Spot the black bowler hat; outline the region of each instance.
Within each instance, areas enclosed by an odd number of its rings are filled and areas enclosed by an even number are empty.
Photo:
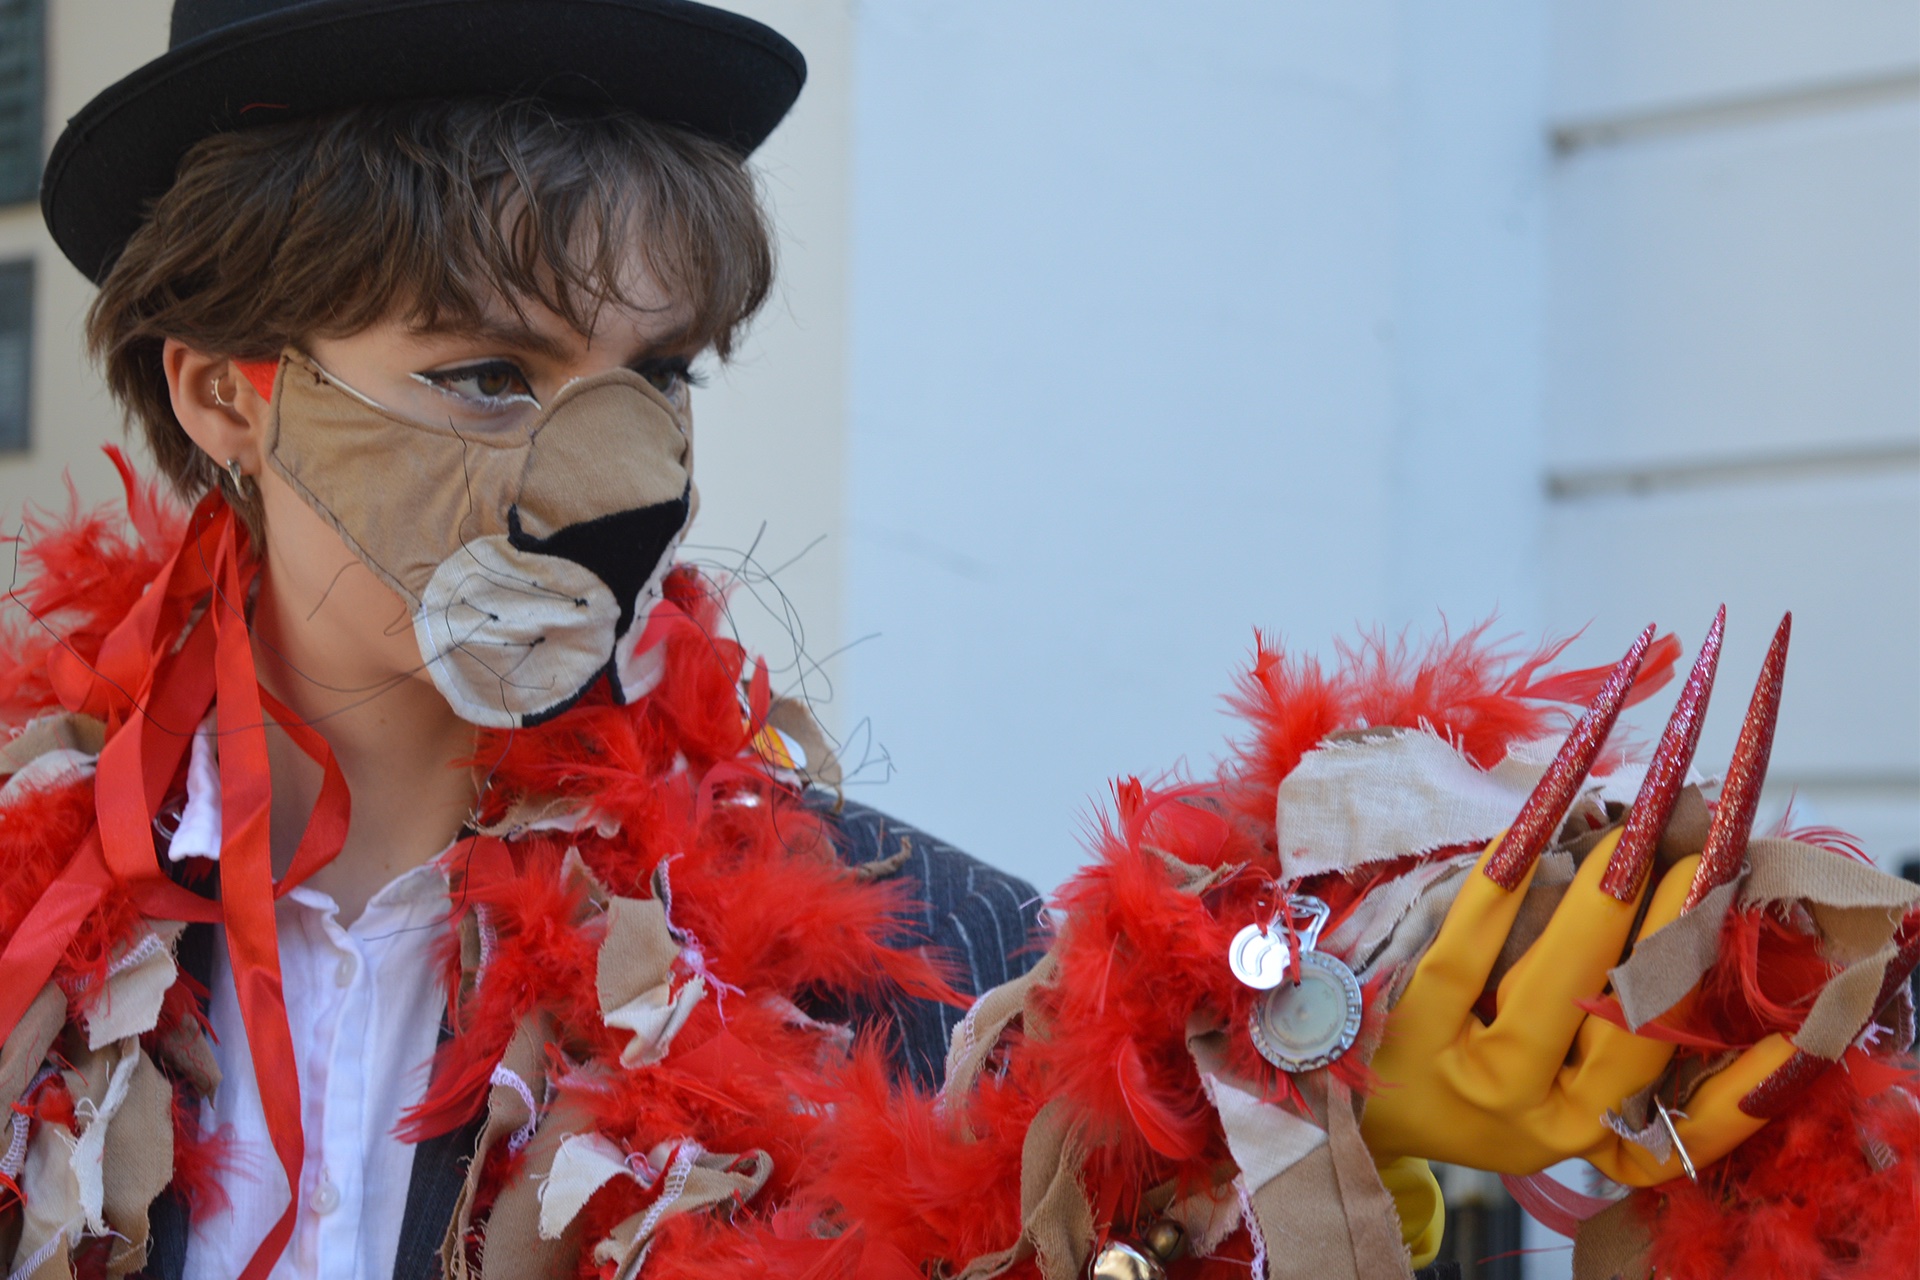
[[[154,201],[171,187],[185,153],[204,136],[326,109],[379,101],[516,93],[610,105],[714,139],[745,155],[760,144],[786,114],[805,81],[802,54],[776,31],[743,16],[686,0],[175,0],[169,51],[96,96],[70,122],[51,152],[41,190],[42,211],[54,239],[69,260],[94,281],[102,280]]]

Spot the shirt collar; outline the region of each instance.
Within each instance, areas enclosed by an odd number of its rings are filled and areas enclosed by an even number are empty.
[[[194,733],[187,772],[184,805],[166,856],[174,862],[193,857],[219,861],[223,831],[217,736],[213,715],[209,714]],[[448,890],[447,853],[460,843],[458,836],[445,850],[420,866],[401,874],[379,891],[368,903],[395,906],[444,899]],[[311,906],[332,908],[332,899],[316,891],[297,886],[288,894]]]

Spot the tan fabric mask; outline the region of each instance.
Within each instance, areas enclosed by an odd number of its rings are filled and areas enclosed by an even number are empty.
[[[279,365],[266,450],[269,463],[337,531],[362,562],[411,604],[416,638],[431,677],[458,715],[476,725],[505,728],[535,724],[566,709],[604,672],[618,701],[632,702],[658,682],[657,654],[641,647],[643,631],[694,507],[690,416],[636,373],[622,369],[569,383],[525,428],[486,437],[396,415],[339,381],[301,353],[289,351]]]

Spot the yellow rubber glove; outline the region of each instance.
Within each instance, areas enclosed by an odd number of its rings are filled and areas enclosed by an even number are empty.
[[[1567,1158],[1583,1157],[1616,1182],[1645,1187],[1685,1174],[1677,1151],[1664,1164],[1604,1126],[1602,1116],[1660,1076],[1675,1048],[1669,1043],[1637,1036],[1582,1010],[1577,1002],[1599,997],[1628,946],[1646,886],[1628,903],[1612,898],[1600,885],[1618,836],[1615,832],[1590,853],[1542,935],[1503,978],[1496,992],[1497,1015],[1486,1024],[1474,1012],[1535,871],[1531,868],[1510,892],[1482,871],[1501,843],[1491,843],[1464,885],[1391,1015],[1371,1067],[1380,1080],[1362,1115],[1362,1132],[1378,1163],[1413,1155],[1504,1173],[1530,1175]],[[1792,1045],[1772,1035],[1698,1089],[1675,1121],[1680,1140],[1698,1168],[1726,1154],[1765,1123],[1739,1111],[1738,1100],[1792,1056]],[[1678,916],[1699,859],[1676,863],[1655,888],[1641,934],[1649,934]]]
[[[1408,1249],[1414,1270],[1426,1267],[1438,1256],[1444,1230],[1445,1208],[1441,1188],[1427,1161],[1412,1157],[1400,1157],[1377,1166],[1382,1182],[1393,1199],[1401,1224],[1402,1240]]]

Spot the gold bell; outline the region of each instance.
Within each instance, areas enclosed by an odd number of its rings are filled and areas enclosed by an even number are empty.
[[[1171,1261],[1179,1252],[1184,1241],[1184,1231],[1180,1224],[1170,1219],[1162,1219],[1154,1224],[1146,1233],[1143,1242],[1154,1258],[1163,1263]]]
[[[1092,1280],[1166,1280],[1165,1272],[1158,1262],[1126,1245],[1117,1243],[1107,1245],[1094,1258],[1090,1271]]]

